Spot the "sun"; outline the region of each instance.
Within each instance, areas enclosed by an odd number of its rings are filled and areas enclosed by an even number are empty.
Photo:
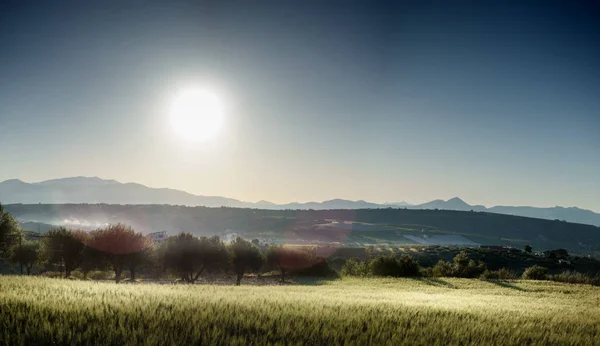
[[[199,142],[211,140],[217,136],[220,132],[224,122],[224,111],[222,102],[216,95],[206,90],[200,89],[190,89],[182,92],[174,99],[171,107],[170,118],[172,127],[177,134],[188,141]]]

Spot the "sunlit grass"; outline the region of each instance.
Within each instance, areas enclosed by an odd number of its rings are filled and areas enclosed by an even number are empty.
[[[346,279],[320,283],[316,285],[252,286],[227,286],[205,285],[183,286],[147,284],[130,285],[22,277],[0,277],[0,344],[40,344],[52,341],[61,344],[236,344],[243,343],[266,344],[446,344],[571,344],[592,345],[600,341],[600,289],[589,286],[523,281],[493,283],[464,279]]]

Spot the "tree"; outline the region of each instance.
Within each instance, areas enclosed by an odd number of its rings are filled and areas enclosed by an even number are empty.
[[[14,263],[19,263],[22,267],[24,266],[26,270],[27,275],[31,275],[31,270],[38,261],[40,257],[40,250],[41,246],[39,241],[23,241],[19,244],[12,245],[9,255],[9,260]]]
[[[42,249],[43,257],[47,263],[61,266],[61,272],[64,265],[65,277],[69,277],[72,271],[81,265],[83,259],[84,241],[87,235],[84,231],[72,231],[62,227],[49,230],[44,236]]]
[[[341,270],[341,276],[356,276],[365,277],[369,275],[370,273],[369,263],[352,259],[348,259],[350,260],[346,261]]]
[[[313,264],[310,254],[302,250],[276,245],[272,245],[267,252],[267,263],[270,265],[279,269],[281,277],[280,276],[281,281],[285,281],[285,274],[290,270],[308,267]]]
[[[193,283],[207,270],[212,270],[223,269],[229,260],[229,255],[225,246],[218,236],[214,236],[209,238],[205,237],[198,238],[189,233],[181,233],[176,236],[168,238],[161,247],[160,251],[164,266],[177,274],[184,282]]]
[[[371,273],[376,276],[389,276],[394,277],[398,276],[399,269],[399,265],[397,260],[392,256],[379,256],[371,261],[369,265]]]
[[[527,245],[524,246],[524,251],[528,253],[531,253],[532,252],[532,248],[531,246],[527,244]]]
[[[138,262],[129,260],[153,245],[152,239],[140,233],[136,232],[129,226],[120,224],[112,225],[105,228],[92,231],[86,241],[87,246],[102,252],[106,257],[112,266],[115,273],[115,282],[120,283],[122,272],[126,265],[130,265],[130,271],[132,264]],[[135,264],[133,267],[135,273]]]
[[[18,222],[14,219],[12,215],[4,210],[4,206],[0,203],[0,257],[6,256],[11,246],[17,243],[22,235],[22,231],[19,226]]]
[[[146,265],[149,260],[149,253],[150,249],[146,249],[146,250],[125,255],[125,267],[129,270],[130,276],[130,281],[134,281],[136,277],[136,273],[138,268],[146,266]]]
[[[454,272],[454,271],[453,267],[451,263],[443,260],[439,260],[433,268],[433,276],[440,277],[449,277],[453,276]]]
[[[233,265],[236,275],[236,285],[239,286],[246,271],[258,271],[262,266],[264,262],[264,259],[258,247],[252,243],[247,241],[241,237],[237,237],[230,245],[231,256]]]
[[[487,269],[484,263],[480,261],[476,262],[468,257],[468,254],[464,251],[462,251],[454,257],[453,262],[453,276],[458,277],[470,278],[474,278],[479,277]]]
[[[371,261],[370,264],[371,273],[376,276],[406,277],[414,277],[420,275],[420,269],[418,264],[410,255],[403,255],[398,259],[393,256],[389,255],[387,256],[381,256]]]
[[[83,252],[83,258],[80,267],[82,271],[84,278],[88,278],[87,277],[90,271],[96,270],[100,270],[102,271],[107,270],[110,265],[107,258],[104,253],[96,249],[92,248],[86,245]]]

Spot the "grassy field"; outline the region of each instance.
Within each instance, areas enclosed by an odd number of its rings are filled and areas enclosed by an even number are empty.
[[[551,282],[487,282],[463,279],[346,279],[302,285],[261,286],[175,285],[140,284],[132,285],[27,277],[0,276],[0,345],[37,344],[148,344],[152,345],[219,344],[366,344],[413,345],[482,344],[489,345],[530,344],[591,345],[600,343],[600,288]]]

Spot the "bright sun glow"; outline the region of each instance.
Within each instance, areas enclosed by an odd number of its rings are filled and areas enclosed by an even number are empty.
[[[220,99],[213,94],[204,90],[196,89],[181,92],[173,102],[171,110],[171,125],[178,135],[190,141],[206,141],[212,139],[218,135],[224,122],[224,113],[223,106]]]

